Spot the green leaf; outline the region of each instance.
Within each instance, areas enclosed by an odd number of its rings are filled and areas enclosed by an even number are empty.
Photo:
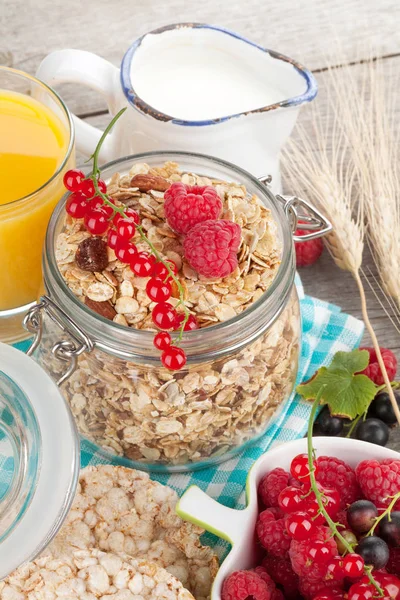
[[[368,366],[369,356],[367,351],[355,350],[351,352],[337,352],[334,357],[329,367],[321,367],[313,378],[297,387],[297,392],[305,398],[314,400],[321,390],[321,404],[328,404],[331,414],[352,419],[365,412],[376,393],[376,386],[366,375],[357,374]]]

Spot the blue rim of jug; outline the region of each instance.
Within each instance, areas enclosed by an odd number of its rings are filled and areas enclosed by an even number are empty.
[[[219,124],[240,116],[267,112],[279,108],[290,107],[312,101],[316,96],[318,89],[317,83],[312,73],[296,61],[280,53],[263,47],[226,28],[200,23],[178,23],[161,27],[147,33],[139,38],[129,47],[122,60],[120,73],[121,85],[126,98],[131,105],[139,111],[160,121],[169,122],[175,125],[190,126],[205,126]],[[141,45],[144,38],[150,34],[159,34],[167,31],[182,28],[209,29],[223,33],[242,41],[268,54],[274,58],[290,64],[306,81],[307,89],[303,94],[253,110],[208,120],[181,120],[161,112],[145,102],[135,91],[131,84],[131,64],[135,53]]]

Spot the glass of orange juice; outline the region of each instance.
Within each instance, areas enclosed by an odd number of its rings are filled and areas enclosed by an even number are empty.
[[[22,320],[27,310],[37,299],[41,285],[41,257],[44,238],[48,222],[54,207],[64,192],[63,179],[64,172],[75,165],[74,140],[74,129],[69,111],[55,92],[37,79],[14,69],[0,67],[0,341],[12,343],[23,339],[28,335],[22,326]]]

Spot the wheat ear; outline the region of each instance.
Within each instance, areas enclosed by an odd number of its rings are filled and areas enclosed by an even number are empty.
[[[334,230],[325,240],[328,249],[336,264],[342,269],[351,273],[356,282],[360,297],[363,319],[372,341],[392,405],[397,419],[400,425],[400,412],[386,370],[377,338],[369,318],[364,287],[360,274],[364,244],[365,197],[371,197],[373,189],[368,159],[364,151],[365,136],[364,121],[370,108],[366,93],[367,79],[364,75],[359,83],[354,79],[350,66],[339,69],[328,69],[324,75],[326,80],[325,92],[325,104],[321,99],[313,104],[309,113],[311,120],[310,134],[302,125],[296,129],[297,137],[290,141],[283,153],[283,165],[284,175],[292,191],[300,195],[304,193],[331,222]]]
[[[369,117],[366,121],[366,131],[365,150],[369,158],[369,167],[373,189],[372,194],[365,199],[365,205],[368,222],[367,234],[372,255],[376,264],[382,286],[387,294],[394,300],[398,314],[400,310],[400,204],[399,200],[400,188],[400,129],[397,124],[395,107],[398,100],[399,78],[394,76],[389,62],[376,61],[371,63],[368,73],[371,91]]]

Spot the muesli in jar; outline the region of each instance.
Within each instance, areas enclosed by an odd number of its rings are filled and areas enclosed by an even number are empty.
[[[134,462],[177,466],[220,460],[264,432],[273,415],[290,394],[296,378],[300,332],[299,304],[293,283],[294,263],[289,256],[285,287],[277,288],[273,300],[269,296],[282,261],[282,240],[276,220],[266,203],[239,183],[196,173],[170,161],[160,164],[149,162],[135,162],[122,173],[114,172],[107,182],[107,196],[115,207],[129,215],[128,224],[97,195],[89,201],[78,192],[70,194],[54,244],[56,264],[62,279],[89,319],[93,315],[98,318],[99,328],[113,327],[116,336],[131,334],[132,343],[122,349],[115,343],[115,352],[106,352],[103,342],[78,356],[76,369],[62,386],[81,434],[106,451]],[[51,319],[45,319],[39,359],[57,377],[66,366],[54,359],[50,351],[59,332]],[[149,334],[154,340],[153,357],[147,347]],[[197,344],[195,353],[190,351],[191,344]],[[125,358],[129,348],[134,358]],[[167,358],[171,347],[177,350]],[[206,338],[214,335],[211,345]]]

